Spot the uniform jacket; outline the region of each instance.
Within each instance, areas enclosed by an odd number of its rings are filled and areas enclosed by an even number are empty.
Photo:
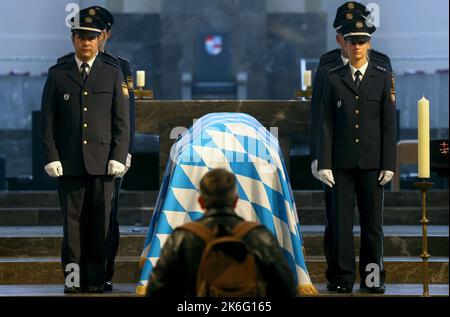
[[[129,104],[130,130],[130,137],[129,148],[128,153],[134,153],[135,118],[135,104],[134,85],[134,81],[130,64],[128,60],[120,56],[116,56],[108,52],[99,52],[98,57],[99,57],[106,62],[108,62],[120,67],[122,74],[123,78],[128,86],[129,96],[128,100]],[[68,61],[74,58],[74,54],[73,52],[59,58],[57,63],[59,63],[65,60]]]
[[[63,167],[64,175],[81,175],[86,172],[92,175],[107,175],[107,165],[109,160],[115,160],[125,164],[129,145],[130,133],[128,95],[127,85],[124,81],[119,67],[96,56],[85,85],[74,58],[64,59],[49,69],[48,77],[44,88],[41,107],[42,115],[43,148],[45,164],[54,161],[61,161]]]
[[[350,168],[391,170],[395,172],[396,154],[396,135],[397,127],[395,99],[395,93],[392,73],[370,62],[362,80],[358,91],[354,84],[349,65],[340,66],[330,71],[325,82],[321,108],[322,110],[318,168],[323,169]]]
[[[153,271],[149,280],[148,295],[154,298],[175,297],[195,297],[196,291],[196,280],[198,269],[205,244],[201,239],[192,233],[185,230],[176,229],[165,243],[157,265]],[[259,227],[249,232],[243,239],[249,248],[254,252],[258,267],[267,284],[267,290],[268,296],[296,296],[294,277],[275,237],[264,227]],[[244,220],[236,215],[232,209],[222,208],[220,209],[210,209],[199,221],[211,229],[219,223],[224,224],[230,231],[236,225]]]
[[[319,62],[315,75],[313,85],[313,93],[311,101],[310,122],[309,138],[310,146],[310,157],[311,161],[318,158],[318,152],[320,129],[320,117],[321,109],[320,111],[321,98],[323,94],[323,88],[325,79],[329,71],[334,68],[343,64],[341,57],[341,49],[336,49],[322,55]],[[369,52],[369,58],[372,63],[385,69],[389,72],[392,72],[391,62],[388,56],[375,50],[371,49]]]

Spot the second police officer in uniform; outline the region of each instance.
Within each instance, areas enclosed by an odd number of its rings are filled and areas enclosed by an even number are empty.
[[[129,99],[130,135],[130,144],[129,146],[125,173],[130,168],[134,144],[135,120],[135,110],[134,83],[131,68],[128,60],[120,56],[116,56],[106,51],[106,44],[112,33],[111,28],[114,23],[114,19],[111,13],[103,7],[98,6],[94,6],[87,9],[89,14],[93,17],[99,18],[106,26],[103,32],[103,39],[99,47],[99,49],[104,57],[112,61],[121,68],[123,76],[127,83],[130,96]],[[111,215],[109,238],[110,242],[108,249],[106,272],[105,291],[112,291],[113,287],[112,280],[114,273],[114,269],[115,259],[118,249],[120,237],[119,225],[117,217],[119,205],[119,194],[124,175],[124,173],[115,179],[115,185]]]
[[[320,138],[318,150],[318,159],[319,177],[330,189],[330,203],[327,220],[332,228],[330,240],[327,241],[329,249],[328,260],[332,268],[332,274],[329,286],[341,293],[351,292],[355,281],[356,271],[353,238],[353,215],[355,194],[360,217],[361,237],[359,268],[361,280],[360,288],[367,289],[373,293],[383,293],[385,289],[384,285],[385,271],[383,265],[383,209],[384,185],[392,179],[396,164],[396,106],[394,85],[392,73],[386,69],[377,65],[368,57],[371,35],[375,30],[374,26],[368,24],[364,16],[360,16],[343,25],[340,29],[345,41],[345,46],[349,59],[349,63],[337,67],[328,72],[325,81],[321,103],[320,126]],[[375,276],[369,275],[372,270],[379,275]]]

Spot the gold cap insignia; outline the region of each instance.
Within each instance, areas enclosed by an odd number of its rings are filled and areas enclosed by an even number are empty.
[[[347,13],[345,16],[346,19],[348,20],[352,20],[353,18],[353,14],[351,13]]]
[[[85,23],[92,23],[92,21],[93,21],[91,17],[86,17],[84,20]]]
[[[363,28],[363,23],[360,21],[358,21],[355,25],[357,29],[359,29]]]
[[[96,14],[96,10],[92,8],[90,10],[89,8],[88,14],[91,16],[95,16]]]
[[[349,2],[347,5],[347,8],[351,10],[352,10],[356,7],[355,6],[353,2]]]
[[[129,98],[129,92],[127,84],[124,82],[122,82],[122,91],[125,98]]]

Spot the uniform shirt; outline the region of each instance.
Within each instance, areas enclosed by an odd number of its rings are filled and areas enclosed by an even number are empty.
[[[361,74],[360,77],[361,82],[363,78],[368,66],[368,62],[365,63],[365,64],[358,69],[354,67],[351,63],[349,64],[351,71],[353,80],[354,82],[356,78],[355,73],[359,70]]]
[[[346,65],[348,63],[349,59],[345,57],[342,55],[341,54],[341,59],[343,63],[343,65]]]
[[[91,60],[90,60],[86,62],[88,65],[87,69],[86,70],[87,74],[89,75],[91,69],[96,57],[97,57],[98,53],[98,50],[96,54]],[[79,59],[75,53],[75,60],[77,64],[78,68],[81,74],[82,71],[82,67],[81,66],[84,62]]]

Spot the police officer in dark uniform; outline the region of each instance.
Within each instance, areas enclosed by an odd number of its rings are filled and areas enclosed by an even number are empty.
[[[310,122],[310,148],[311,168],[313,176],[320,180],[317,167],[318,165],[318,155],[320,124],[320,108],[325,78],[330,70],[338,66],[345,65],[348,61],[348,56],[345,49],[345,43],[341,29],[343,25],[357,19],[369,19],[370,13],[363,4],[356,2],[346,2],[338,8],[336,14],[333,26],[336,30],[336,41],[341,47],[326,53],[320,57],[319,65],[316,70],[313,87],[314,87],[311,103]],[[326,210],[326,217],[327,221],[325,229],[324,240],[324,251],[327,261],[328,267],[326,273],[326,277],[329,282],[327,286],[329,290],[335,291],[337,285],[334,281],[334,268],[332,252],[333,237],[332,222],[330,221],[332,216],[331,201],[331,190],[328,186],[324,186]],[[369,49],[369,58],[372,63],[388,70],[392,71],[390,60],[388,56],[373,49]]]
[[[127,158],[125,173],[116,178],[115,183],[109,235],[109,242],[107,259],[106,280],[104,290],[107,291],[112,291],[113,287],[112,280],[114,273],[114,264],[119,245],[120,235],[119,226],[117,218],[119,203],[119,193],[124,175],[131,165],[131,161],[134,143],[135,121],[135,109],[134,86],[134,82],[129,61],[121,56],[116,56],[106,51],[106,43],[111,35],[111,28],[114,23],[114,19],[112,14],[104,8],[99,6],[94,6],[87,9],[89,14],[93,17],[98,17],[106,26],[103,32],[103,39],[99,48],[105,58],[109,59],[121,68],[123,76],[126,80],[130,94],[129,103],[130,131],[130,141]]]
[[[345,48],[349,57],[349,63],[336,67],[329,72],[325,80],[321,109],[321,128],[318,152],[318,165],[320,178],[331,190],[331,204],[328,217],[328,221],[332,227],[331,238],[328,242],[331,251],[328,255],[333,269],[331,282],[339,293],[348,293],[352,291],[356,273],[353,239],[353,225],[354,197],[356,196],[360,216],[361,238],[359,269],[361,280],[360,289],[367,289],[373,293],[384,293],[383,240],[383,205],[384,185],[392,179],[394,173],[396,160],[396,117],[395,94],[392,72],[376,64],[368,57],[371,35],[376,28],[367,23],[365,18],[358,17],[340,28],[345,40]]]
[[[344,48],[345,42],[341,30],[341,26],[357,18],[361,19],[363,17],[367,18],[370,17],[370,13],[363,4],[356,2],[346,2],[337,9],[336,16],[332,26],[336,29],[336,41],[341,48],[335,49],[324,54],[320,58],[314,79],[313,86],[314,88],[311,102],[310,125],[310,155],[312,163],[312,174],[318,179],[317,163],[318,153],[319,135],[320,102],[322,97],[324,79],[330,70],[340,65],[346,64],[349,60]],[[370,48],[368,56],[372,63],[392,72],[392,68],[389,56]]]
[[[48,77],[43,91],[42,109],[43,149],[46,164],[45,170],[49,176],[57,178],[59,199],[64,220],[61,258],[66,280],[64,291],[68,293],[89,292],[102,292],[106,276],[106,257],[108,241],[109,222],[114,184],[114,177],[124,173],[130,137],[128,100],[128,88],[123,78],[119,67],[98,57],[98,45],[99,37],[105,25],[81,11],[75,18],[72,28],[72,39],[75,51],[71,58],[64,58],[49,69]],[[73,265],[79,266],[80,284],[75,277],[69,278],[75,269]]]
[[[107,40],[111,35],[111,28],[114,23],[113,15],[109,11],[102,7],[98,6],[93,6],[80,11],[92,18],[100,21],[103,26],[101,40],[99,46],[99,57],[106,62],[116,65],[121,69],[123,77],[126,81],[128,87],[129,95],[128,101],[129,105],[130,131],[130,140],[127,158],[125,166],[125,172],[117,177],[115,181],[113,201],[111,213],[109,236],[108,238],[109,242],[107,255],[106,278],[104,286],[104,291],[112,291],[113,287],[112,280],[114,273],[114,267],[115,259],[118,249],[120,237],[120,231],[117,216],[119,201],[119,194],[123,178],[125,174],[131,166],[131,162],[134,144],[135,124],[135,108],[134,85],[134,81],[129,61],[121,56],[116,56],[106,51],[105,47]],[[65,60],[73,58],[73,52],[58,59],[58,61]]]

